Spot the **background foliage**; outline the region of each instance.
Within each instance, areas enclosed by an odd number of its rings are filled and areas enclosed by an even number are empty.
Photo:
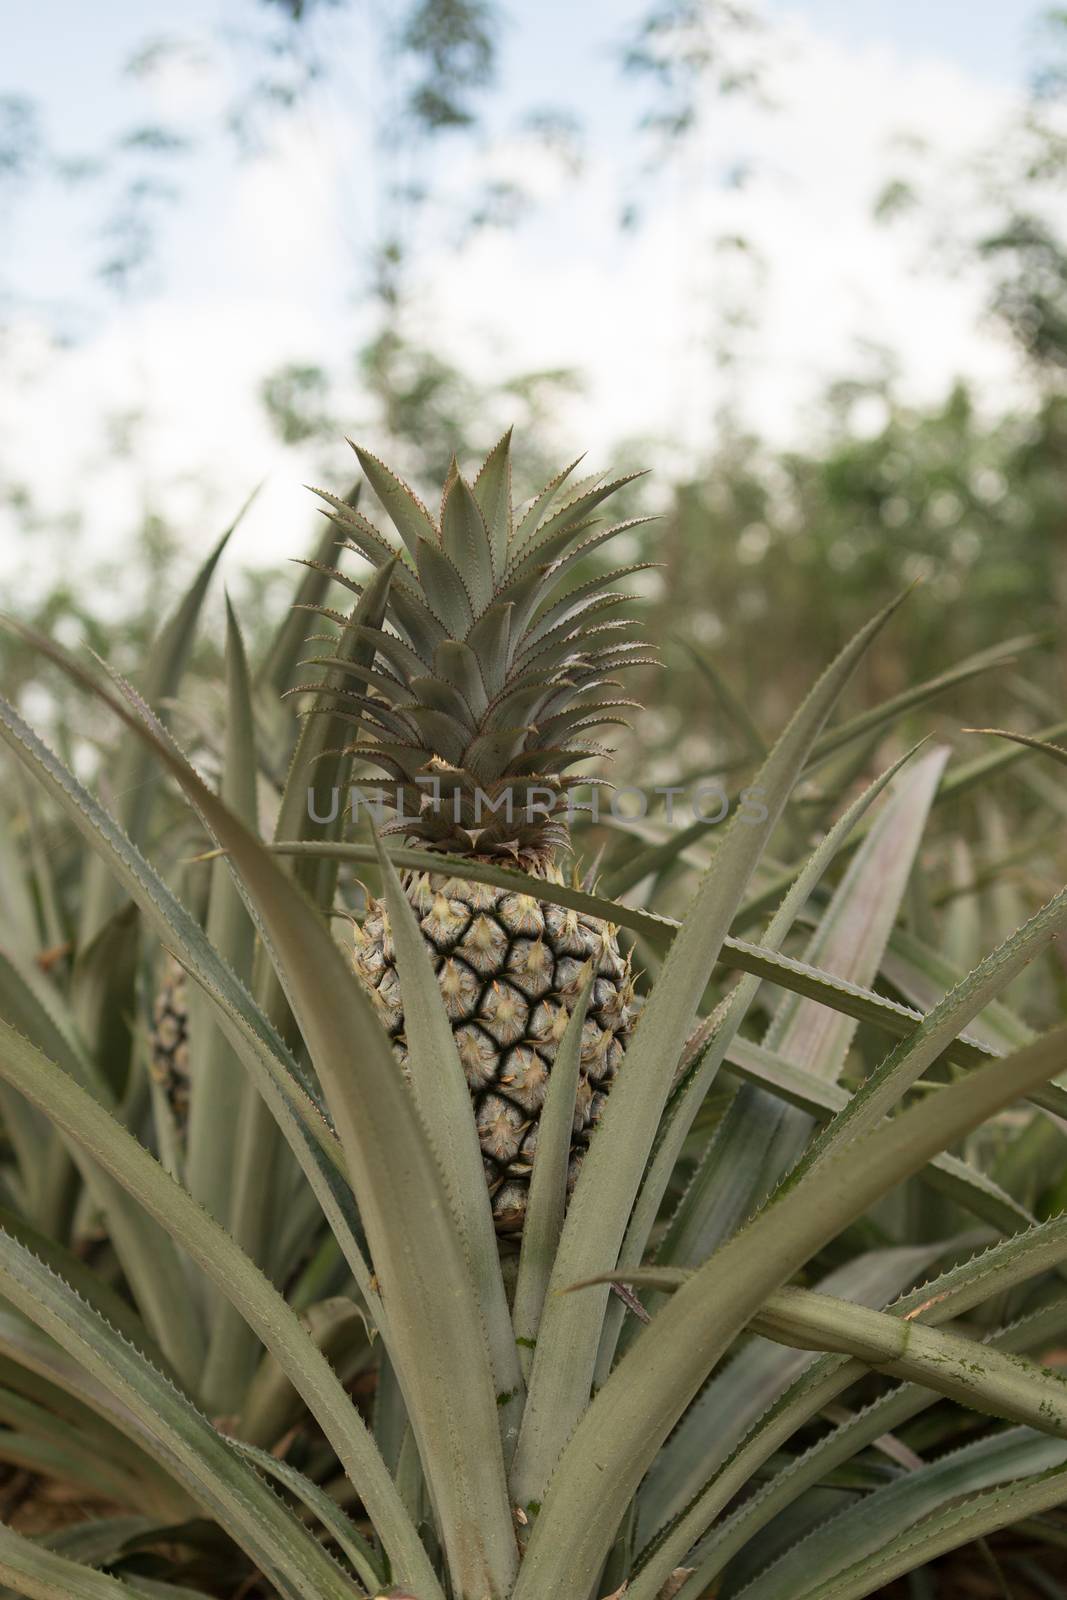
[[[961,177],[956,211],[942,211],[929,153],[903,145],[872,206],[883,228],[918,227],[945,277],[982,270],[986,319],[1012,353],[1014,386],[1002,396],[959,381],[926,407],[910,399],[892,350],[869,349],[825,388],[800,444],[785,448],[731,402],[730,375],[745,366],[747,334],[759,313],[759,253],[754,241],[726,234],[696,243],[738,261],[737,300],[715,308],[715,359],[725,377],[723,402],[692,451],[653,435],[617,439],[612,452],[621,471],[651,461],[654,475],[626,489],[623,512],[658,514],[617,557],[659,564],[636,580],[668,670],[645,674],[636,731],[621,734],[620,769],[663,781],[723,772],[733,784],[753,769],[806,686],[878,607],[915,582],[903,621],[880,636],[847,692],[851,717],[986,652],[992,664],[897,720],[878,761],[930,730],[952,747],[957,771],[987,752],[968,724],[1040,732],[1062,718],[1067,580],[1067,229],[1063,225],[1067,14],[1052,11],[1040,24],[1033,78],[1011,119]],[[429,487],[442,480],[454,452],[466,466],[514,421],[517,477],[531,489],[557,465],[556,413],[584,393],[581,370],[548,366],[489,380],[414,315],[415,289],[437,243],[518,227],[539,201],[528,171],[533,150],[576,176],[589,152],[584,116],[535,94],[518,109],[510,167],[463,186],[463,154],[483,138],[508,41],[509,14],[492,0],[420,0],[361,9],[368,56],[384,88],[372,171],[375,224],[353,255],[351,293],[359,311],[359,338],[262,372],[257,398],[286,462],[310,463],[336,493],[348,489],[339,437],[363,438]],[[86,217],[87,293],[133,314],[165,265],[168,219],[186,200],[204,150],[254,163],[336,82],[322,24],[351,0],[233,0],[218,36],[194,48],[226,63],[227,103],[209,126],[131,125],[95,149],[67,150],[19,84],[0,100],[0,190],[13,234],[44,190],[60,190]],[[76,491],[58,512],[1,446],[4,539],[18,555],[2,580],[2,606],[65,645],[86,643],[116,668],[139,673],[162,619],[193,574],[205,540],[195,461],[187,463],[193,515],[143,465],[147,417],[134,409],[105,420],[96,474],[129,483],[106,554],[87,536]],[[1064,866],[1062,769],[1040,759],[941,793],[901,904],[906,934],[947,961],[931,975],[896,952],[895,979],[876,979],[886,994],[927,1005],[1060,887]],[[619,237],[640,236],[650,199],[693,154],[701,121],[729,96],[764,114],[767,30],[759,14],[727,0],[671,0],[642,9],[612,44],[638,137],[611,198]],[[0,688],[110,800],[123,804],[126,770],[115,766],[112,721],[14,634],[0,633]],[[76,975],[64,967],[82,890],[77,840],[59,811],[36,808],[13,765],[4,769],[13,839],[51,887],[35,910],[43,959],[76,996]],[[1038,1218],[1056,1217],[1067,1199],[1057,1119],[1017,1108],[975,1134],[967,1153]],[[262,812],[275,805],[287,746],[270,711],[269,653],[292,594],[292,573],[259,563],[226,573],[256,677]],[[615,895],[643,882],[647,907],[677,913],[709,858],[706,837],[655,864],[664,819],[654,815],[631,827],[602,828],[582,842]],[[786,859],[795,863],[871,771],[881,726],[808,770],[785,812]],[[886,1244],[920,1252],[974,1221],[911,1190],[888,1199],[823,1253],[826,1272]],[[200,628],[172,722],[209,777],[225,768],[222,628]],[[205,912],[212,888],[201,835],[169,791],[144,844],[189,905]],[[1053,1026],[1064,1010],[1062,941],[1010,983],[1003,998],[1035,1029]],[[309,1259],[286,1262],[299,1310],[347,1281],[329,1243]],[[1008,1550],[1021,1583],[1054,1570],[1064,1525],[1053,1517]],[[947,1403],[904,1429],[904,1451],[936,1453],[968,1435]],[[120,1278],[98,1211],[85,1203],[69,1232],[106,1280]],[[972,1549],[943,1592],[1004,1593],[995,1551]],[[147,78],[193,47],[177,33],[148,38],[124,71]],[[888,1478],[890,1468],[868,1456],[818,1491],[835,1504]],[[261,1367],[264,1441],[297,1413],[277,1374]],[[864,1021],[842,1082],[852,1090],[879,1058],[880,1032]],[[155,975],[116,964],[115,981],[132,1009]],[[18,404],[19,355],[5,339],[1,374]],[[300,1443],[305,1465],[333,1461],[312,1427]],[[1011,1320],[1007,1296],[976,1319],[986,1332]],[[255,485],[232,483],[218,533]],[[219,1556],[199,1545],[190,1573],[198,1584]],[[310,512],[289,540],[298,555],[315,534]],[[713,1095],[697,1131],[706,1137],[725,1108]],[[364,1349],[344,1377],[358,1396]],[[685,1150],[673,1199],[694,1168]],[[346,905],[358,906],[358,885],[345,876]],[[226,1543],[236,1586],[245,1569]],[[773,895],[775,861],[758,892]]]

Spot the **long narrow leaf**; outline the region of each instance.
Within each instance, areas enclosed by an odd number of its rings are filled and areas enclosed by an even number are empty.
[[[749,974],[739,981],[721,1007],[721,1014],[709,1020],[701,1058],[690,1066],[678,1086],[666,1114],[620,1250],[619,1265],[624,1268],[642,1262],[662,1202],[692,1123],[722,1061],[742,1043],[738,1031],[759,991],[759,978]],[[788,934],[795,919],[870,806],[915,752],[908,753],[878,778],[843,812],[801,870],[768,926],[760,948],[776,952]],[[621,1307],[612,1306],[608,1310],[597,1364],[596,1379],[598,1388],[607,1380],[622,1326]],[[756,1143],[754,1167],[762,1160],[765,1144],[763,1130],[752,1118],[740,1130]],[[718,1146],[722,1138],[722,1124],[713,1142]],[[728,1126],[732,1115],[728,1111],[723,1123]]]
[[[0,1522],[0,1579],[17,1593],[33,1600],[157,1600],[157,1591],[147,1589],[134,1580],[118,1580],[45,1548]]]
[[[897,601],[874,618],[827,669],[775,745],[760,772],[754,790],[762,798],[763,820],[751,823],[743,813],[735,813],[649,997],[627,1051],[626,1070],[619,1075],[576,1184],[557,1255],[530,1376],[529,1392],[511,1477],[512,1493],[519,1505],[540,1502],[560,1452],[588,1403],[608,1291],[575,1298],[556,1295],[552,1291],[615,1266],[629,1217],[682,1050],[723,941],[748,882],[816,737],[864,651],[896,608]]]
[[[212,577],[227,543],[254,499],[254,493],[245,503],[198,570],[191,585],[153,644],[144,676],[144,692],[157,704],[176,695],[192,648],[199,617]],[[144,842],[156,785],[149,760],[135,742],[124,742],[112,776],[120,824],[139,848]],[[97,857],[89,858],[83,887],[78,947],[84,948],[120,904],[113,880]]]
[[[527,1358],[523,1367],[529,1372],[529,1354],[535,1348],[545,1299],[565,1217],[567,1181],[576,1094],[579,1081],[582,1035],[593,978],[591,970],[576,1000],[554,1062],[541,1115],[526,1212],[512,1314],[516,1341]]]
[[[1066,1025],[945,1090],[934,1103],[909,1110],[864,1139],[846,1146],[834,1163],[812,1172],[789,1204],[773,1204],[717,1252],[672,1299],[619,1364],[566,1445],[536,1521],[512,1600],[529,1600],[560,1582],[591,1583],[610,1545],[623,1511],[662,1441],[735,1336],[771,1292],[878,1197],[1004,1105],[1063,1068],[1067,1054]],[[597,1461],[613,1461],[611,1478],[596,1472]]]
[[[46,1267],[10,1237],[0,1234],[0,1292],[87,1368],[136,1420],[142,1442],[166,1464],[173,1462],[204,1509],[220,1523],[285,1594],[305,1600],[345,1600],[346,1583],[321,1548],[200,1414]]]
[[[882,1027],[894,1037],[908,1037],[923,1019],[920,1012],[759,944],[727,935],[715,960],[721,967],[744,972],[804,997],[814,999],[847,1016]],[[519,893],[532,894],[634,931],[656,949],[666,949],[679,931],[677,920],[621,903],[565,883],[556,884],[490,861],[464,860],[464,875],[474,881],[490,883]],[[273,847],[278,854],[374,863],[378,857],[373,846],[350,843],[280,843]],[[968,1067],[990,1058],[996,1052],[965,1033],[945,1046],[945,1060]],[[390,858],[398,868],[431,872],[440,870],[440,858],[427,851],[401,846],[390,848]],[[776,900],[794,884],[795,872],[783,877]],[[862,823],[842,849],[843,854],[863,831]]]
[[[153,1157],[82,1090],[24,1040],[0,1022],[0,1073],[78,1142],[162,1224],[242,1312],[298,1390],[323,1429],[364,1500],[399,1573],[425,1586],[429,1600],[441,1600],[415,1532],[398,1502],[393,1485],[350,1398],[294,1312],[221,1227],[160,1167]]]
[[[393,865],[379,843],[379,859],[392,939],[395,943],[411,1084],[425,1126],[431,1130],[470,1267],[474,1290],[487,1328],[488,1344],[506,1458],[514,1447],[525,1389],[503,1279],[483,1161],[464,1072],[425,941]]]
[[[319,915],[263,848],[195,774],[140,701],[132,711],[53,646],[40,642],[70,674],[104,699],[153,749],[177,779],[233,863],[299,1023],[338,1128],[393,1331],[393,1353],[433,1493],[456,1584],[478,1594],[480,1584],[493,1600],[506,1594],[518,1563],[505,1491],[496,1401],[483,1326],[468,1288],[471,1280],[449,1209],[441,1172],[377,1018]]]

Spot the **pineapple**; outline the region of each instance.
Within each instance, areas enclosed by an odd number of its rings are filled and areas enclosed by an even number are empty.
[[[153,1001],[150,1046],[150,1071],[168,1103],[178,1134],[184,1133],[188,1119],[190,1091],[187,976],[181,965],[168,953],[164,958],[161,976]]]
[[[598,527],[589,514],[627,479],[586,478],[562,492],[575,464],[561,472],[521,511],[512,506],[508,433],[491,452],[471,484],[451,465],[436,520],[402,481],[366,450],[356,449],[363,470],[404,543],[400,552],[357,510],[319,490],[349,547],[378,567],[395,560],[385,624],[373,632],[374,666],[351,669],[352,687],[327,693],[361,733],[352,753],[387,775],[399,815],[384,830],[442,855],[441,872],[406,874],[403,883],[427,942],[469,1087],[498,1233],[521,1232],[542,1103],[560,1040],[589,963],[595,972],[585,1025],[568,1176],[572,1186],[635,1020],[634,981],[612,925],[530,896],[467,880],[463,859],[507,861],[547,881],[562,882],[558,858],[569,845],[568,816],[573,813],[574,764],[610,753],[588,739],[590,729],[614,723],[636,702],[615,697],[618,670],[650,661],[632,622],[606,619],[604,614],[629,597],[613,586],[648,563],[624,567],[569,586],[570,569],[617,533],[645,519]],[[401,1065],[405,1060],[404,1019],[388,919],[383,903],[373,899],[355,936],[354,967],[373,997]],[[356,593],[361,587],[332,567],[331,576]]]

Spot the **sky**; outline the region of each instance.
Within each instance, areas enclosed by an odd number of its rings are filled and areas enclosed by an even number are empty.
[[[408,329],[488,382],[523,370],[577,366],[586,382],[553,419],[561,454],[641,438],[668,466],[708,448],[724,404],[773,442],[811,443],[823,390],[836,377],[876,371],[892,350],[904,398],[931,404],[960,375],[993,407],[1011,402],[1017,375],[1010,351],[982,315],[984,284],[948,269],[934,251],[929,218],[966,206],[967,164],[1017,106],[1030,56],[1035,8],[1017,1],[764,0],[761,46],[770,111],[738,98],[714,101],[682,156],[642,176],[647,153],[633,132],[643,90],[616,70],[617,45],[644,5],[543,3],[509,7],[498,87],[486,102],[483,134],[449,141],[432,163],[435,193],[414,233]],[[347,457],[281,449],[256,398],[262,376],[285,361],[321,362],[337,377],[357,427],[368,421],[350,359],[374,318],[359,288],[370,246],[390,216],[382,179],[408,176],[408,157],[374,138],[395,92],[378,71],[361,9],[323,16],[320,42],[332,68],[307,109],[278,125],[269,153],[242,159],[213,131],[244,80],[260,15],[251,0],[184,0],[181,35],[203,46],[210,63],[132,80],[120,67],[146,40],[174,34],[173,7],[158,0],[97,0],[90,14],[71,0],[41,0],[22,11],[0,68],[0,94],[16,92],[40,104],[52,144],[68,154],[104,148],[130,126],[165,120],[200,140],[199,152],[174,164],[183,198],[162,210],[155,259],[142,284],[120,303],[92,275],[103,249],[95,191],[30,181],[0,196],[0,470],[27,483],[46,514],[80,511],[72,551],[96,552],[120,539],[147,501],[160,502],[199,554],[256,482],[265,484],[235,543],[232,561],[273,563],[303,544],[311,524],[303,481],[324,469],[343,481]],[[547,101],[579,107],[586,124],[583,173],[577,180],[518,128],[521,107]],[[460,238],[456,220],[481,184],[519,172],[534,201],[520,224]],[[887,229],[871,217],[879,187],[901,173],[921,179],[928,209]],[[28,557],[0,517],[0,579]],[[101,443],[126,431],[131,454],[101,466]],[[641,226],[620,235],[619,205],[640,198]],[[725,335],[735,310],[748,322]]]

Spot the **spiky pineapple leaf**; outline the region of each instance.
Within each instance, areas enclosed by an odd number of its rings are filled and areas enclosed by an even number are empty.
[[[155,1340],[185,1384],[195,1384],[204,1355],[203,1331],[182,1277],[181,1262],[170,1240],[117,1190],[108,1176],[75,1151],[75,1165],[107,1221],[109,1233],[141,1314]],[[67,1027],[58,1025],[24,975],[0,953],[0,1021],[17,1030],[54,1055],[101,1104],[114,1109],[116,1099]],[[68,1149],[25,1099],[5,1088],[0,1094],[8,1128],[20,1162],[30,1163],[29,1196],[38,1199],[32,1217],[47,1234],[54,1226],[63,1238],[64,1225],[48,1203],[47,1181],[58,1170],[61,1177],[70,1170]]]
[[[244,1075],[229,1042],[212,1020],[213,1012],[199,992],[190,997],[191,1030],[195,1043],[195,1091],[191,1097],[187,1168],[190,1191],[221,1222],[229,1221],[234,1130],[238,1123]],[[250,679],[238,622],[227,598],[226,678],[228,702],[221,791],[228,804],[252,826],[257,826],[256,755]],[[245,985],[251,981],[254,930],[223,860],[212,863],[206,935],[214,947]]]
[[[887,1541],[877,1552],[797,1595],[795,1588],[790,1593],[790,1600],[860,1600],[900,1575],[921,1566],[952,1549],[1036,1515],[1061,1503],[1067,1491],[1067,1468],[1044,1465],[1025,1477],[973,1495],[960,1503],[958,1496],[951,1497],[948,1504],[906,1531]],[[694,1600],[699,1591],[695,1590],[685,1600]]]
[[[461,570],[438,544],[422,539],[417,546],[416,561],[421,585],[432,613],[442,625],[450,637],[464,639],[473,624],[475,611],[471,595]]]
[[[546,514],[562,486],[584,457],[580,455],[557,473],[529,503],[524,509],[514,528],[511,549],[514,553],[521,549],[526,540]]]
[[[1067,764],[1067,749],[1047,739],[1006,730],[991,728],[970,728],[962,730],[971,733],[981,733],[1012,741],[1027,748],[1042,752],[1051,756],[1061,764]]]
[[[449,484],[442,503],[441,518],[441,544],[457,571],[462,574],[475,614],[480,614],[490,602],[494,587],[494,568],[489,531],[479,503],[470,486],[458,472]]]
[[[943,746],[926,751],[897,782],[894,793],[871,824],[804,950],[805,962],[868,989],[875,980],[888,935],[898,915],[948,753]],[[701,1164],[674,1213],[656,1255],[663,1264],[686,1265],[706,1258],[734,1229],[751,1216],[800,1155],[813,1130],[811,1118],[753,1085],[742,1087],[702,1155]],[[762,1042],[767,1050],[829,1083],[837,1082],[855,1031],[856,1019],[786,991],[778,1003]],[[742,981],[742,992],[751,996],[751,979]]]
[[[196,629],[209,584],[227,543],[252,504],[258,489],[248,498],[195,575],[193,583],[163,627],[150,652],[142,680],[144,691],[155,703],[164,703],[176,695],[193,646]],[[157,782],[150,762],[136,742],[124,741],[111,775],[114,793],[117,797],[117,820],[139,848],[144,842]],[[88,860],[82,894],[78,945],[83,948],[100,929],[119,904],[115,883],[96,856]]]
[[[909,1037],[921,1020],[920,1012],[756,943],[728,936],[723,940],[717,964],[753,975],[802,996],[809,997],[862,1022],[871,1022],[896,1037]],[[464,874],[473,881],[484,882],[547,899],[632,930],[648,940],[652,948],[666,949],[680,927],[675,919],[566,884],[548,882],[491,860],[464,859]],[[334,845],[280,844],[275,847],[280,854],[335,856],[339,860],[374,862],[373,847],[345,842]],[[945,1046],[944,1060],[971,1067],[996,1053],[965,1032]],[[440,870],[440,858],[428,851],[399,845],[390,849],[391,858],[398,867],[431,872]],[[795,875],[790,875],[786,887],[792,884]],[[1038,1090],[1043,1102],[1046,1090]]]
[[[651,1328],[636,1341],[587,1410],[560,1456],[534,1526],[512,1600],[529,1600],[557,1581],[591,1582],[610,1546],[618,1521],[662,1441],[734,1337],[772,1291],[877,1198],[1020,1094],[1063,1068],[1067,1053],[1066,1025],[946,1089],[932,1104],[910,1109],[871,1134],[846,1146],[832,1166],[819,1168],[791,1192],[789,1205],[771,1205],[721,1249],[672,1297]],[[610,1459],[615,1465],[610,1478],[596,1473],[595,1462]]]
[[[945,805],[965,794],[985,786],[1033,754],[1029,747],[1017,744],[1013,747],[1001,748],[949,769],[942,782],[935,802],[938,806]],[[740,929],[758,918],[767,908],[775,903],[790,880],[791,874],[788,870],[784,874],[773,873],[760,890],[749,898],[740,910],[736,925]],[[1047,726],[1037,737],[1045,740],[1054,739],[1067,733],[1067,719]],[[932,692],[939,679],[924,686]],[[853,847],[859,847],[861,835],[853,841]]]
[[[664,1115],[620,1251],[619,1266],[638,1265],[643,1259],[664,1197],[696,1115],[722,1061],[738,1038],[738,1031],[759,990],[759,979],[751,974],[742,979],[700,1031],[699,1043],[693,1047],[692,1059],[683,1062],[681,1076]],[[913,749],[878,777],[843,813],[804,865],[764,934],[761,950],[777,951],[788,934],[798,914],[871,805],[914,755]],[[597,1387],[602,1386],[610,1371],[623,1324],[621,1308],[613,1304],[608,1307],[597,1363]],[[745,1126],[762,1153],[754,1122]]]
[[[795,1287],[783,1289],[770,1296],[750,1324],[755,1332],[794,1348],[842,1354],[907,1381],[917,1382],[972,1409],[1015,1422],[1062,1439],[1067,1438],[1067,1389],[1062,1378],[1032,1361],[976,1346],[975,1340],[917,1323],[904,1324],[899,1318],[831,1296]]]
[[[411,554],[415,557],[420,540],[436,542],[438,535],[436,525],[425,506],[406,484],[402,482],[392,470],[366,449],[349,441],[359,460],[361,468]]]
[[[771,1406],[813,1363],[809,1354],[757,1339],[747,1341],[704,1387],[654,1461],[637,1499],[639,1549],[647,1546],[657,1533],[685,1510],[716,1471],[722,1467]],[[935,1262],[959,1248],[963,1241],[943,1240],[924,1245],[872,1250],[851,1259],[825,1276],[815,1286],[821,1293],[836,1295],[865,1306],[882,1307],[925,1274]]]
[[[294,1060],[266,1016],[214,950],[203,931],[94,798],[5,703],[0,700],[0,735],[58,802],[93,850],[99,853],[135,901],[161,940],[170,947],[218,1006],[225,1027],[296,1154],[342,1248],[367,1303],[377,1300],[370,1292],[370,1272],[364,1260],[341,1148]],[[163,1276],[174,1288],[181,1278],[167,1271]],[[184,1301],[175,1314],[175,1327],[181,1328]]]
[[[317,912],[262,847],[197,776],[134,691],[118,679],[121,700],[52,645],[40,644],[74,679],[102,699],[156,753],[180,784],[232,862],[273,965],[282,979],[337,1125],[377,1273],[389,1286],[386,1332],[419,1437],[456,1583],[507,1590],[517,1564],[504,1484],[497,1407],[482,1323],[472,1296],[455,1292],[470,1277],[450,1214],[440,1169],[372,1007]],[[353,1057],[352,1041],[358,1037],[365,1047]],[[466,1537],[477,1514],[477,1537]],[[424,1329],[433,1326],[436,1337],[427,1341]]]
[[[799,1068],[750,1040],[735,1037],[726,1051],[726,1060],[739,1077],[802,1111],[819,1123],[826,1123],[844,1110],[850,1097],[845,1090]],[[987,1173],[952,1154],[942,1152],[924,1170],[920,1177],[931,1187],[950,1196],[963,1209],[1001,1231],[1009,1231],[1033,1220],[1027,1209]],[[757,1154],[761,1148],[755,1121],[751,1131]],[[1039,1090],[1031,1098],[1034,1104],[1042,1098]]]
[[[510,447],[513,429],[509,428],[486,457],[472,486],[474,498],[479,506],[489,534],[493,575],[501,575],[506,567],[512,528],[512,489]]]
[[[905,1092],[986,1004],[998,994],[1021,969],[1067,928],[1067,890],[1061,891],[993,951],[925,1016],[911,1036],[897,1045],[870,1075],[832,1124],[817,1136],[788,1176],[787,1187],[800,1183],[806,1173],[829,1161],[848,1144],[863,1136],[898,1103]]]
[[[254,1464],[264,1476],[272,1478],[295,1496],[317,1519],[347,1557],[364,1583],[372,1590],[378,1590],[387,1579],[387,1570],[379,1553],[374,1550],[349,1517],[319,1485],[288,1463],[270,1452],[238,1439],[234,1444],[238,1452]]]
[[[864,651],[900,602],[894,602],[868,624],[825,672],[777,742],[759,776],[766,811],[762,822],[749,825],[735,817],[724,834],[713,867],[702,881],[639,1020],[627,1052],[627,1071],[614,1086],[575,1188],[553,1270],[552,1290],[614,1267],[681,1052],[736,908],[815,738]],[[549,1291],[531,1373],[529,1394],[512,1475],[512,1491],[520,1504],[541,1500],[559,1453],[585,1408],[594,1372],[608,1291],[573,1299]]]
[[[306,567],[291,606],[278,625],[254,673],[255,688],[262,702],[276,712],[276,699],[289,684],[304,643],[305,633],[302,608],[316,606],[326,597],[329,580],[327,565],[338,541],[332,525],[323,523],[310,555],[302,564]],[[360,486],[356,484],[338,504],[354,511],[358,503]]]
[[[1036,1363],[980,1346],[971,1338],[922,1326],[837,1296],[788,1286],[769,1295],[748,1323],[752,1332],[793,1349],[841,1355],[904,1380],[920,1384],[969,1408],[1034,1429],[1067,1440],[1067,1388],[1061,1378]],[[602,1275],[568,1287],[568,1293],[624,1281],[631,1288],[649,1288],[665,1294],[680,1289],[694,1277],[694,1269],[647,1267]]]
[[[0,1233],[0,1286],[5,1298],[86,1368],[136,1421],[143,1443],[167,1468],[176,1469],[204,1510],[218,1521],[285,1595],[300,1600],[344,1600],[349,1589],[339,1569],[304,1528],[191,1404],[161,1376],[62,1281],[13,1238]],[[10,1055],[10,1043],[4,1040],[5,1055]]]
[[[595,974],[590,966],[576,999],[553,1064],[538,1129],[538,1141],[532,1169],[513,1306],[514,1335],[521,1353],[524,1375],[529,1375],[543,1308],[565,1216],[568,1171],[576,1095],[580,1074],[583,1028]]]
[[[470,1095],[451,1026],[437,982],[427,945],[396,871],[379,841],[378,855],[391,934],[395,944],[411,1082],[424,1125],[430,1129],[470,1268],[480,1311],[485,1320],[506,1455],[510,1454],[521,1414],[524,1389],[498,1251],[481,1150],[471,1109]]]
[[[376,1526],[399,1567],[425,1581],[428,1566],[414,1531],[397,1500],[393,1484],[354,1405],[294,1311],[228,1235],[105,1110],[37,1050],[0,1021],[0,1074],[45,1111],[52,1121],[83,1148],[156,1219],[236,1306],[278,1361],[319,1422],[374,1517]],[[439,1591],[431,1584],[426,1592],[440,1600]]]
[[[67,1282],[81,1298],[94,1307],[131,1345],[140,1350],[151,1363],[173,1382],[179,1382],[176,1375],[134,1307],[73,1250],[37,1230],[24,1218],[4,1207],[0,1207],[0,1228],[23,1245]]]
[[[16,1593],[34,1600],[159,1600],[159,1586],[145,1587],[135,1579],[115,1578],[47,1548],[0,1522],[0,1579]],[[182,1600],[182,1590],[173,1590],[175,1600]]]
[[[719,1522],[706,1538],[701,1538],[726,1506],[785,1442],[854,1383],[863,1371],[861,1362],[824,1355],[811,1364],[765,1412],[730,1459],[708,1480],[681,1513],[646,1546],[639,1557],[640,1573],[633,1584],[636,1600],[655,1600],[659,1580],[700,1540],[694,1580],[707,1587],[732,1557],[757,1536],[770,1520],[832,1468],[934,1403],[934,1393],[918,1385],[903,1384],[866,1407],[785,1467],[747,1502]],[[897,1300],[893,1313],[937,1324],[1062,1261],[1067,1231],[1062,1225],[1036,1242],[1034,1229],[965,1262]],[[1041,1312],[994,1333],[987,1342],[997,1348],[1015,1352],[1046,1348],[1067,1330],[1067,1300],[1058,1300]]]

